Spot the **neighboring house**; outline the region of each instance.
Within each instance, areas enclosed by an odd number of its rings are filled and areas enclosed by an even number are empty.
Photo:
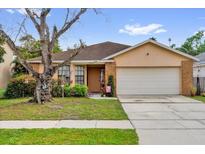
[[[12,60],[13,62],[15,55],[14,57],[14,53],[12,48],[9,44],[9,43],[6,42],[3,46],[6,52],[6,54],[2,57],[4,58],[4,62],[2,63],[0,63],[0,88],[6,88],[9,81],[11,77],[12,73]]]
[[[114,83],[117,95],[145,95],[156,94],[160,95],[165,94],[178,94],[189,95],[192,86],[193,70],[193,62],[198,61],[198,59],[194,57],[176,50],[152,40],[148,40],[134,46],[130,46],[111,42],[106,42],[88,46],[80,50],[80,53],[67,65],[58,70],[54,76],[55,80],[59,78],[71,83],[71,85],[77,84],[84,84],[88,86],[90,92],[100,92],[100,86],[102,81],[108,82],[108,77],[113,74],[114,78]],[[71,51],[53,54],[53,63],[60,63],[69,58]],[[32,64],[33,68],[39,72],[43,72],[43,67],[41,63],[41,56],[28,61]]]
[[[198,77],[196,76],[201,77],[205,77],[205,52],[203,53],[202,53],[196,56],[195,57],[199,59],[199,62],[195,62],[193,66],[193,77]]]
[[[200,92],[205,92],[205,52],[203,53],[202,53],[196,56],[194,56],[200,60],[199,62],[195,62],[193,65],[193,70],[194,84],[197,88],[198,87],[197,84],[197,77],[199,77],[198,79],[200,87]]]

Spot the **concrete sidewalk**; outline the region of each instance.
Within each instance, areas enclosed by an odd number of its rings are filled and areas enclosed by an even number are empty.
[[[52,121],[54,120],[48,121],[40,121],[30,120],[28,121],[0,121],[0,128],[18,129],[21,128],[108,128],[127,129],[134,129],[131,124],[129,120],[60,120]]]

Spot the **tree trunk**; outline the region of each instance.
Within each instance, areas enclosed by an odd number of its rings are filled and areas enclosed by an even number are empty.
[[[40,78],[35,79],[37,80],[35,92],[34,99],[35,102],[39,104],[44,104],[42,103],[48,102],[52,100],[51,89],[51,76],[42,74],[38,77]]]

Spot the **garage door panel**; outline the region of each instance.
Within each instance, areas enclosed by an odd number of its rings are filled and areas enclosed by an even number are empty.
[[[180,84],[179,68],[117,68],[117,94],[179,94]]]

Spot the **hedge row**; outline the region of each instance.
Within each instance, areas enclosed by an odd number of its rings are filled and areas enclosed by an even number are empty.
[[[21,76],[11,79],[5,92],[4,95],[7,98],[15,98],[26,97],[30,97],[34,95],[34,92],[36,83],[34,79],[31,76],[27,75],[21,75]],[[70,85],[65,85],[63,89],[58,83],[58,81],[53,80],[52,83],[52,92],[51,92],[53,97],[62,97],[63,90],[64,92],[64,96],[67,97],[74,96],[79,97],[83,97],[87,96],[88,90],[87,86],[83,85],[79,85],[77,84],[73,87],[68,86]]]

